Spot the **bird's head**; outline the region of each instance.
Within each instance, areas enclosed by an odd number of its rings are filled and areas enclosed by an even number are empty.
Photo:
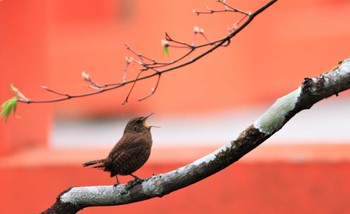
[[[153,127],[160,128],[157,126],[151,126],[146,124],[146,120],[154,113],[152,113],[148,115],[143,117],[137,117],[130,120],[127,124],[125,128],[124,133],[127,132],[141,132],[145,130],[149,130]]]

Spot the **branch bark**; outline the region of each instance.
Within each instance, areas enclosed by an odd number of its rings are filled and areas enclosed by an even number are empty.
[[[115,187],[111,186],[97,186],[73,187],[65,191],[59,195],[54,205],[42,213],[75,213],[84,208],[92,206],[108,206],[126,204],[144,200],[156,197],[161,197],[172,192],[190,185],[214,174],[234,163],[250,151],[254,149],[279,130],[295,115],[301,111],[310,108],[319,101],[334,95],[338,96],[339,93],[350,88],[350,57],[338,63],[340,64],[332,70],[317,77],[311,78],[305,78],[301,85],[294,91],[276,100],[274,104],[251,125],[240,134],[238,138],[227,143],[223,146],[212,153],[193,162],[187,165],[167,173],[155,175],[149,178],[135,182],[133,181],[126,184]]]

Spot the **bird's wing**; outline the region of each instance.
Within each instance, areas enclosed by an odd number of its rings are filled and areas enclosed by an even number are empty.
[[[114,152],[111,152],[109,156],[112,162],[111,172],[111,176],[119,174],[123,175],[130,174],[137,170],[139,168],[148,160],[150,152],[150,148],[146,148],[148,143],[144,138],[137,137],[124,143],[118,143],[120,146],[116,146]]]

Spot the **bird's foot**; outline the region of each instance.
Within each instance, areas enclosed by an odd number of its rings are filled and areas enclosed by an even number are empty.
[[[133,178],[134,176],[134,180],[132,181],[131,181],[134,185],[142,183],[144,179],[142,179],[132,174],[130,174]]]
[[[145,180],[137,177],[135,177],[135,179],[130,181],[125,185],[127,185],[126,189],[130,189],[135,186],[140,184]]]
[[[140,178],[136,178],[133,180],[128,182],[129,185],[129,183],[133,186],[134,186],[138,184],[140,184],[145,180]]]

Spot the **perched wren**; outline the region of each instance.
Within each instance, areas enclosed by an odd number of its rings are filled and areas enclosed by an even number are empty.
[[[144,165],[150,156],[152,144],[151,128],[156,126],[148,126],[146,123],[147,118],[153,114],[152,113],[144,117],[137,117],[130,120],[125,127],[123,135],[119,141],[118,141],[105,159],[102,159],[89,161],[83,164],[83,167],[90,166],[110,172],[110,177],[116,176],[117,186],[119,182],[117,175],[129,175],[134,176],[135,180],[140,178],[132,174],[134,172]]]

